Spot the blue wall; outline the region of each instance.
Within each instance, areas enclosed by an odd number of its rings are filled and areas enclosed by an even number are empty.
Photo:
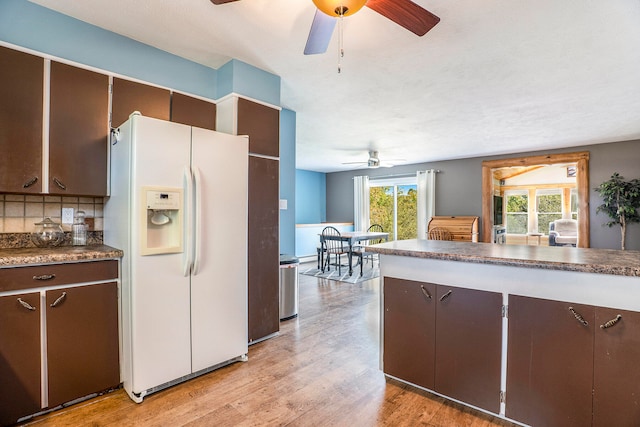
[[[287,210],[280,210],[280,253],[293,255],[296,251],[295,239],[296,195],[295,145],[296,139],[296,113],[290,110],[284,109],[280,111],[280,199],[287,200]]]
[[[0,40],[21,47],[30,49],[43,54],[97,68],[109,72],[211,99],[218,99],[232,92],[262,101],[276,106],[280,106],[280,77],[237,60],[232,60],[217,70],[196,63],[29,2],[25,0],[0,0]],[[283,110],[281,125],[281,172],[281,196],[289,200],[288,210],[281,212],[280,228],[282,244],[281,250],[294,253],[295,245],[293,235],[295,231],[295,187],[293,183],[295,166],[295,115],[293,111]]]
[[[278,106],[280,105],[280,89],[281,81],[280,77],[267,72],[238,60],[234,59],[221,66],[218,72],[218,86],[217,99],[232,93],[240,94]]]
[[[296,170],[295,178],[296,182],[296,186],[295,190],[296,194],[295,224],[316,224],[326,222],[326,174],[322,173],[303,170]]]

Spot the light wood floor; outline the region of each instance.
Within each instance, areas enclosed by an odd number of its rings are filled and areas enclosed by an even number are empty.
[[[379,279],[354,285],[300,275],[299,318],[281,322],[280,335],[249,347],[249,362],[237,363],[160,392],[147,396],[142,404],[134,404],[122,389],[30,421],[33,426],[342,426],[356,427],[377,426],[464,426],[473,427],[508,426],[512,424],[385,378],[378,366]]]

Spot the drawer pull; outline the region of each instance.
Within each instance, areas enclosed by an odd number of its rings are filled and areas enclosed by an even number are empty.
[[[431,295],[424,286],[425,285],[420,285],[423,295],[428,299],[432,299],[432,297]]]
[[[64,300],[66,297],[66,292],[63,292],[61,296],[56,299],[50,306],[50,307],[54,308],[64,301]]]
[[[45,281],[53,279],[56,277],[55,274],[44,274],[46,275],[34,276],[33,275],[33,280],[36,280]]]
[[[38,177],[36,175],[29,180],[23,184],[23,188],[27,188],[33,185],[38,181]]]
[[[572,307],[568,307],[569,310],[579,322],[585,326],[588,326],[588,322]]]
[[[17,298],[17,300],[21,305],[29,310],[34,311],[37,309],[31,305],[27,302],[21,299],[22,298]]]
[[[449,290],[448,292],[441,296],[440,301],[444,301],[446,299],[452,294],[452,290]]]
[[[55,177],[54,176],[53,181],[60,189],[65,190],[66,190],[66,186],[58,179]]]
[[[614,319],[608,321],[600,326],[601,329],[606,329],[611,327],[618,323],[622,318],[622,315],[618,314]]]

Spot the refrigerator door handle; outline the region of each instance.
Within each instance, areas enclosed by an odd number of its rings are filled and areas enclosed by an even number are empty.
[[[195,219],[193,239],[194,241],[193,271],[193,275],[197,275],[199,270],[201,250],[202,222],[202,182],[200,172],[198,168],[194,166],[193,171],[195,186],[194,196],[195,198]]]
[[[192,210],[193,202],[193,176],[189,166],[184,166],[185,194],[185,199],[184,204],[185,208],[185,212],[183,216],[185,219],[185,229],[184,242],[185,248],[183,258],[183,276],[186,277],[190,274],[193,266],[193,221],[192,217],[193,209]]]

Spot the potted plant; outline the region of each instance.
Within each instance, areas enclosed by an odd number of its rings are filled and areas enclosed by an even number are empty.
[[[624,181],[624,178],[615,172],[610,179],[602,183],[595,189],[603,199],[603,204],[597,207],[596,213],[604,212],[612,219],[603,225],[611,227],[616,224],[621,225],[621,249],[625,250],[626,225],[640,221],[640,179],[635,179],[628,181]]]

